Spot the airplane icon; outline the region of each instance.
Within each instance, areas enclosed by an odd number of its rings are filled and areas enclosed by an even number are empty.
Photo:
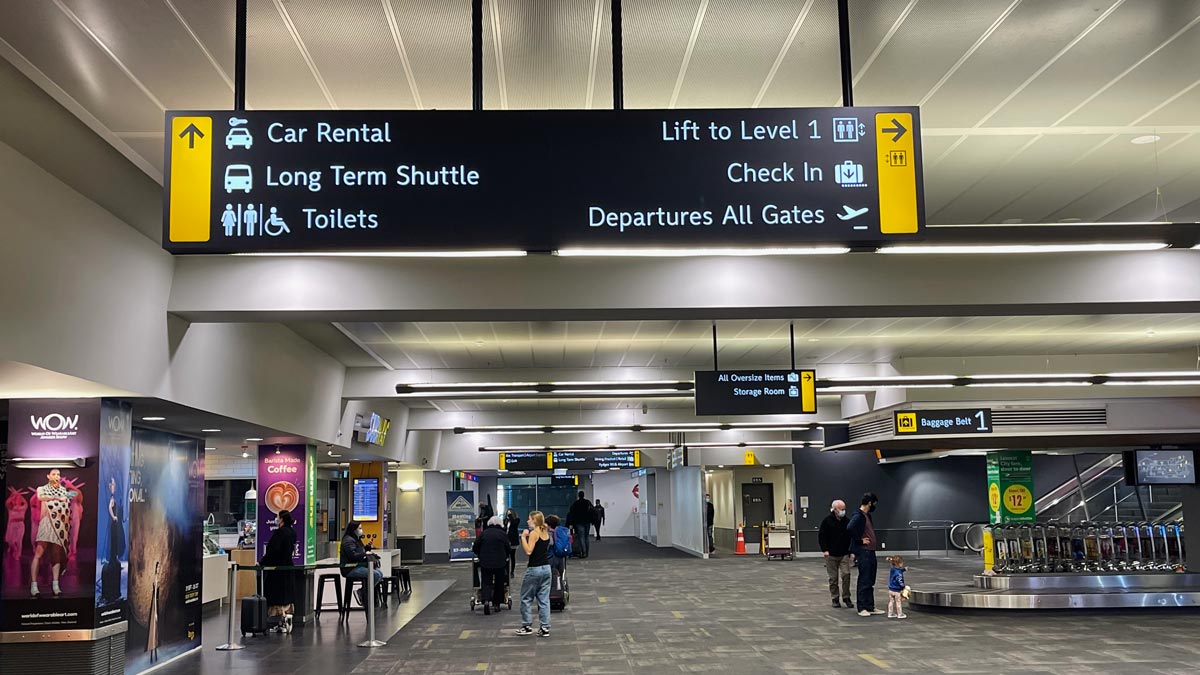
[[[837,216],[840,220],[845,221],[851,220],[868,212],[870,207],[863,207],[860,209],[854,209],[848,206],[844,205],[843,206],[844,213],[837,214]]]

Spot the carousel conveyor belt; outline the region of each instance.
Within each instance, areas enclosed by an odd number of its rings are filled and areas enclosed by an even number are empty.
[[[1200,607],[1200,574],[1104,574],[1096,575],[1066,574],[990,577],[978,576],[971,582],[933,582],[912,587],[911,604],[918,607],[971,609],[1095,609]]]

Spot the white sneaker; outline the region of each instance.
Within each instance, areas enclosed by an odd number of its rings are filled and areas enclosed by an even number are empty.
[[[880,615],[885,614],[884,610],[874,609],[870,610],[870,614],[875,615]]]
[[[860,610],[857,615],[864,617],[868,617],[872,615],[872,613],[866,610]]]
[[[900,614],[895,617],[895,618],[900,619],[906,619],[908,618],[906,614]]]
[[[887,617],[889,619],[893,619],[898,617],[894,614],[888,614]]]

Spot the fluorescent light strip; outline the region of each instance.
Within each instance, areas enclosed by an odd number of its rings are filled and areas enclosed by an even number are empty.
[[[704,257],[721,256],[744,257],[773,256],[834,255],[849,253],[850,247],[802,247],[722,248],[586,248],[560,249],[554,254],[561,257]]]
[[[317,251],[299,252],[256,252],[234,253],[230,255],[248,257],[344,257],[367,258],[502,258],[525,257],[528,253],[522,250],[484,250],[482,251],[337,251],[321,252]]]
[[[1159,250],[1169,247],[1166,243],[1156,242],[1129,242],[1125,243],[1048,244],[978,245],[904,245],[884,247],[877,250],[878,253],[887,254],[1014,254],[1100,252],[1125,252]]]
[[[1094,383],[1083,381],[1073,381],[1051,382],[1017,381],[1019,382],[1001,382],[971,383],[964,385],[969,388],[1008,387],[1012,388],[1017,387],[1082,387],[1093,386]]]
[[[961,376],[949,375],[917,375],[915,376],[880,376],[820,378],[825,381],[832,382],[878,382],[885,383],[894,382],[898,379],[903,379],[906,381],[954,381]]]
[[[1131,381],[1108,381],[1101,384],[1106,386],[1193,386],[1200,385],[1200,379],[1184,380],[1153,380]]]
[[[953,388],[957,385],[949,384],[909,384],[897,383],[899,384],[877,385],[871,385],[823,387],[818,390],[822,393],[846,393],[872,391],[879,389],[944,389]]]
[[[463,427],[454,427],[454,434],[530,434],[551,433],[555,434],[578,433],[704,433],[724,431],[806,431],[823,426],[819,423],[683,423],[636,424],[632,425],[522,425]]]

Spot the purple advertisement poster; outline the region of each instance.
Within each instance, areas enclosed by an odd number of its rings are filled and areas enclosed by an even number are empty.
[[[275,527],[276,515],[283,510],[289,510],[299,523],[304,523],[307,468],[306,463],[307,446],[303,445],[259,446],[259,458],[257,482],[258,496],[258,521],[257,558],[261,559]],[[294,565],[304,565],[305,539],[305,527],[295,527],[297,543],[292,556]]]
[[[127,581],[129,626],[126,645],[126,673],[138,673],[201,646],[201,600],[204,499],[204,447],[200,440],[159,431],[136,428],[133,432],[130,466],[129,543]]]
[[[9,405],[9,436],[5,507],[6,522],[3,561],[3,582],[0,592],[3,608],[0,630],[47,629],[85,629],[94,627],[96,548],[95,514],[101,401],[97,399],[12,400]]]
[[[128,403],[106,400],[102,404],[99,443],[99,487],[96,491],[94,514],[97,544],[95,587],[96,627],[98,628],[125,620],[128,579],[130,470],[132,433],[132,409]]]

